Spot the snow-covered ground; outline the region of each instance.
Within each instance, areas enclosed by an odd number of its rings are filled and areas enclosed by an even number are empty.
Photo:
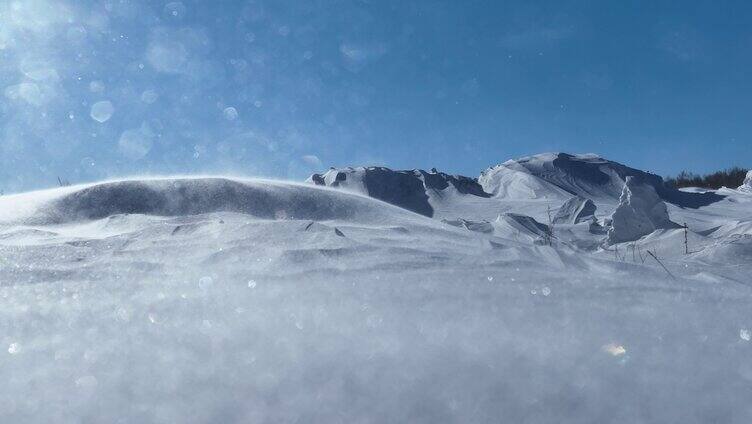
[[[573,162],[608,166],[592,155],[566,158],[568,172],[552,164],[562,157],[541,155],[491,169],[479,179],[488,195],[474,195],[452,184],[433,186],[425,192],[432,218],[370,198],[368,185],[353,191],[287,182],[210,177],[123,180],[0,197],[0,415],[0,422],[228,423],[233,422],[480,422],[621,422],[748,423],[752,416],[752,197],[742,189],[720,189],[709,205],[687,205],[703,193],[652,191],[663,198],[671,222],[688,225],[686,255],[684,228],[663,228],[625,244],[606,242],[615,208],[640,207],[646,202],[619,199],[628,170],[618,168],[599,186],[587,185],[593,175],[570,170]],[[591,199],[597,208],[592,218],[549,226],[549,221],[574,194]],[[435,178],[438,173],[418,173],[409,178]]]

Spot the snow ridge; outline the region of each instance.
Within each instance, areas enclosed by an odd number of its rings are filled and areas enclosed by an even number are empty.
[[[429,217],[434,216],[434,209],[429,200],[431,194],[450,191],[456,194],[485,198],[489,196],[475,179],[463,176],[446,174],[433,169],[429,172],[422,170],[393,170],[383,167],[349,167],[341,169],[332,168],[323,174],[314,174],[306,181],[318,185],[344,189],[372,197]]]

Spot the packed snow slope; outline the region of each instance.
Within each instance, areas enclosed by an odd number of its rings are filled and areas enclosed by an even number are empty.
[[[540,423],[622,422],[745,423],[752,421],[752,281],[752,195],[727,189],[721,201],[695,209],[667,205],[671,220],[689,223],[690,254],[684,254],[684,229],[659,229],[635,241],[605,246],[606,220],[618,205],[596,199],[595,221],[581,218],[593,211],[587,202],[572,202],[563,223],[549,225],[544,216],[562,206],[559,199],[507,199],[464,193],[451,184],[428,197],[434,219],[349,191],[286,182],[218,177],[182,177],[115,181],[0,197],[0,422],[245,423],[359,422],[464,423],[511,422]],[[464,216],[476,206],[492,209],[476,213],[490,220]]]

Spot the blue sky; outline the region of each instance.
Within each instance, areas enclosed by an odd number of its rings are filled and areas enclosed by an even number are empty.
[[[228,173],[300,179],[327,166],[378,164],[397,168],[432,167],[473,176],[486,167],[516,157],[547,151],[590,152],[664,175],[684,169],[703,172],[733,165],[752,167],[752,26],[752,4],[741,1],[544,1],[312,1],[262,0],[246,1],[13,0],[0,2],[0,188],[8,192],[53,185],[58,175],[75,183],[134,174]]]

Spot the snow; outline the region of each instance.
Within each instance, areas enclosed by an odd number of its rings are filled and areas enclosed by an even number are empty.
[[[516,161],[511,160],[499,165],[491,168],[483,172],[479,178],[479,182],[485,191],[497,197],[509,199],[519,199],[564,198],[569,197],[567,192],[530,173]]]
[[[739,188],[740,191],[748,192],[752,193],[752,170],[749,170],[747,174],[745,179],[743,183]]]
[[[683,192],[666,186],[660,176],[632,168],[619,163],[605,159],[593,154],[546,153],[508,161],[501,165],[490,168],[482,173],[480,181],[486,191],[503,197],[524,198],[559,198],[568,199],[573,195],[603,201],[616,200],[621,196],[622,188],[628,177],[638,178],[642,183],[651,186],[662,200],[684,207],[695,208],[708,205],[721,200],[722,196],[711,193],[695,193]]]
[[[674,228],[678,226],[670,220],[666,204],[659,198],[653,186],[646,184],[634,177],[627,177],[620,199],[619,204],[611,217],[610,228],[608,232],[608,243],[613,244],[636,240],[659,229],[667,229]]]
[[[524,199],[467,194],[438,172],[412,171],[401,177],[416,184],[434,211],[433,219],[367,196],[374,185],[359,172],[349,172],[339,188],[229,176],[133,178],[0,197],[0,343],[8,352],[0,356],[0,422],[495,422],[677,422],[748,422],[752,417],[752,358],[749,272],[752,259],[750,196],[730,189],[719,202],[691,209],[664,203],[652,187],[627,178],[619,199],[592,197],[597,220],[629,223],[639,215],[658,229],[632,242],[603,246],[608,235],[593,231],[590,221],[543,224],[572,196]],[[684,253],[684,229],[666,228],[668,216],[688,224],[689,255]],[[649,249],[673,275],[673,279],[646,253]],[[336,171],[321,178],[334,187]],[[390,179],[379,179],[387,196]],[[527,173],[526,184],[540,178]]]
[[[597,208],[592,200],[577,196],[575,196],[564,203],[559,210],[553,220],[553,223],[558,224],[577,224],[581,222],[590,221],[593,219]]]
[[[429,217],[435,216],[435,209],[441,205],[441,198],[455,195],[485,198],[490,197],[481,187],[475,179],[459,176],[448,175],[434,170],[430,172],[421,170],[403,171],[396,171],[383,167],[360,167],[356,168],[332,169],[323,174],[314,174],[307,180],[314,184],[343,189],[373,197]]]

